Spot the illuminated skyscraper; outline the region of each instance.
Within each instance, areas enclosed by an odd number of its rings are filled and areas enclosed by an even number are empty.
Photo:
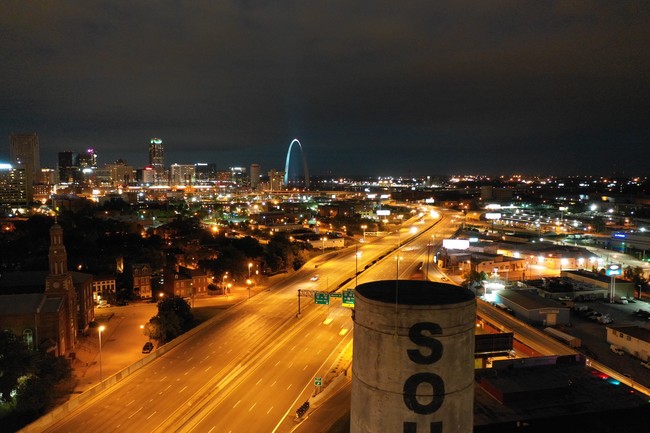
[[[256,190],[259,184],[261,171],[261,167],[260,164],[255,163],[250,165],[250,185],[252,190]]]
[[[32,200],[33,190],[33,185],[40,175],[40,164],[39,141],[36,133],[28,134],[11,134],[10,139],[10,164],[15,166],[19,165],[25,168],[25,184],[28,202]]]
[[[155,183],[160,184],[165,182],[164,153],[164,149],[162,140],[158,138],[153,138],[150,140],[149,151],[149,164],[153,169],[155,173]]]

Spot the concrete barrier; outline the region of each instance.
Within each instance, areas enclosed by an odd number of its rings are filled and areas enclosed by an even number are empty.
[[[19,433],[33,433],[40,432],[48,428],[68,415],[78,408],[89,402],[124,379],[174,348],[180,344],[218,321],[224,315],[219,315],[208,320],[195,327],[171,341],[161,346],[147,356],[128,366],[109,377],[105,379],[100,383],[55,408],[28,425],[19,430]]]

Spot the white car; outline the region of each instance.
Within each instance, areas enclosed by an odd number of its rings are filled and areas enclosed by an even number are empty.
[[[319,279],[319,275],[316,275],[312,277],[309,279],[312,281],[317,281]]]
[[[614,353],[618,355],[624,355],[625,352],[620,348],[614,345],[611,345],[610,348],[610,350]]]

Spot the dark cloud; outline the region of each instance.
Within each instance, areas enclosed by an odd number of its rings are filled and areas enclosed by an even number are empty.
[[[650,57],[646,53],[650,37],[650,7],[647,2],[425,1],[240,2],[105,1],[53,2],[6,0],[0,6],[0,84],[0,129],[6,137],[11,132],[36,131],[41,137],[42,160],[53,164],[57,150],[97,148],[104,162],[122,157],[136,164],[145,164],[148,139],[154,135],[164,138],[169,162],[215,161],[222,167],[260,162],[264,169],[282,167],[289,142],[295,135],[302,140],[313,173],[414,175],[458,172],[563,174],[568,173],[610,173],[614,170],[646,175],[650,136],[647,117],[650,88]],[[612,148],[619,162],[612,164]]]

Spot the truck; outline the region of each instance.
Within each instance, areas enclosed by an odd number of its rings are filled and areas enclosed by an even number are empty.
[[[577,348],[581,347],[581,340],[578,338],[557,329],[549,327],[544,328],[545,333],[562,342],[573,348]]]

